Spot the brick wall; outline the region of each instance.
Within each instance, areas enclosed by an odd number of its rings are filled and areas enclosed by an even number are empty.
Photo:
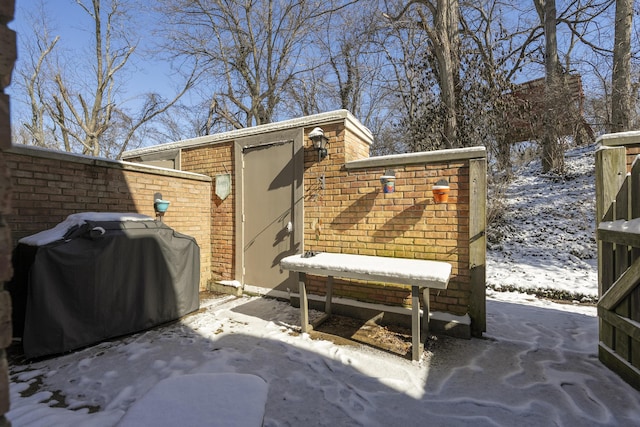
[[[446,261],[452,264],[452,278],[446,291],[431,290],[431,309],[463,315],[469,311],[471,291],[469,253],[469,159],[431,161],[427,155],[416,164],[416,157],[408,157],[406,163],[387,166],[344,167],[351,161],[368,158],[368,152],[357,137],[348,133],[343,125],[322,127],[329,138],[329,158],[319,162],[315,151],[307,150],[305,160],[305,250]],[[336,280],[333,294],[368,302],[410,306],[410,288],[388,284],[382,289],[368,286],[362,282]],[[451,188],[448,203],[434,204],[431,189],[435,182],[443,178],[448,180]],[[380,178],[388,169],[394,169],[396,178],[394,193],[383,193]],[[315,277],[309,279],[308,292],[324,295],[324,278]],[[323,174],[325,185],[324,189],[318,184]]]
[[[446,261],[452,264],[452,278],[448,290],[439,292],[432,300],[432,309],[457,314],[467,314],[469,286],[468,216],[468,165],[453,163],[415,166],[395,167],[396,191],[390,194],[383,193],[379,179],[385,172],[385,168],[368,169],[348,172],[344,181],[349,186],[342,189],[331,190],[328,183],[327,193],[307,217],[308,224],[305,239],[307,249],[320,251],[352,253],[356,254]],[[352,287],[345,288],[343,295],[366,301],[408,306],[411,302],[409,289],[390,286],[381,294],[363,295],[369,291]],[[430,195],[432,185],[443,176],[450,179],[451,191],[448,203],[435,204]],[[346,209],[331,209],[336,199],[346,202]],[[310,288],[310,292],[323,293],[322,288]],[[316,233],[317,221],[322,221],[321,231]],[[340,289],[336,287],[335,295],[340,295]]]
[[[370,143],[364,138],[360,136],[353,132],[344,132],[344,142],[345,152],[344,161],[348,162],[366,158],[370,157]]]
[[[145,155],[157,160],[164,149],[170,158],[180,149],[180,168],[215,178],[217,174],[230,173],[232,180],[232,194],[223,201],[212,192],[211,221],[212,280],[242,279],[242,273],[238,272],[236,247],[239,231],[236,227],[240,220],[236,211],[236,161],[241,161],[238,139],[260,141],[263,135],[300,129],[302,133],[304,154],[304,216],[303,249],[310,250],[446,261],[452,264],[453,276],[446,291],[433,291],[431,297],[432,309],[460,315],[470,314],[472,334],[481,335],[485,329],[485,244],[484,237],[486,198],[486,151],[482,148],[368,158],[372,135],[348,113],[341,110],[280,123],[275,123],[194,140],[129,153],[129,159],[144,162]],[[367,302],[408,306],[410,302],[410,288],[387,284],[383,289],[360,282],[336,280],[335,294]],[[320,161],[308,134],[317,126],[321,126],[328,141],[328,157]],[[449,181],[452,190],[447,204],[434,204],[431,187],[443,177]],[[380,179],[388,169],[394,169],[396,177],[396,191],[392,194],[383,194]],[[324,295],[324,279],[310,277],[309,292]]]
[[[4,291],[4,283],[11,279],[13,273],[11,266],[11,240],[10,229],[6,219],[11,212],[11,193],[9,171],[4,160],[4,151],[11,146],[11,131],[9,109],[9,97],[4,93],[4,89],[10,84],[12,71],[16,56],[16,34],[5,25],[12,20],[14,15],[14,0],[3,0],[0,4],[0,426],[5,427],[10,425],[5,416],[10,407],[8,369],[5,350],[11,343],[11,303],[8,292]]]
[[[216,281],[221,280],[235,280],[235,193],[234,145],[232,140],[224,143],[202,147],[182,150],[181,159],[182,169],[202,174],[214,178],[211,200],[211,220],[212,224],[211,235],[211,251],[212,256],[211,269],[211,279]],[[231,194],[223,200],[215,194],[215,177],[220,174],[231,174]]]
[[[21,146],[11,148],[5,152],[5,161],[12,174],[13,194],[12,198],[13,212],[6,218],[13,229],[14,247],[18,239],[52,227],[74,212],[135,212],[155,217],[153,202],[155,192],[161,192],[163,199],[171,201],[169,209],[162,221],[177,231],[195,237],[201,249],[201,289],[205,288],[210,275],[210,239],[211,181],[208,177],[120,162],[110,161]]]

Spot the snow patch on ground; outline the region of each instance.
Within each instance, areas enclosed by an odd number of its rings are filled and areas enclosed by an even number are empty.
[[[421,362],[415,362],[366,346],[341,346],[299,333],[299,310],[284,302],[257,297],[222,297],[204,300],[199,311],[178,322],[51,359],[11,364],[11,409],[7,416],[14,426],[113,426],[161,380],[192,374],[248,374],[258,376],[268,384],[267,401],[251,401],[231,387],[224,393],[250,410],[265,409],[265,427],[296,426],[539,426],[560,425],[637,426],[640,419],[640,394],[598,361],[598,320],[594,306],[574,303],[560,304],[523,292],[497,292],[511,287],[531,291],[542,289],[574,295],[598,296],[594,230],[593,147],[572,151],[567,160],[569,173],[563,179],[539,175],[539,166],[533,162],[508,190],[507,209],[501,223],[489,232],[487,331],[482,339],[431,338]],[[212,401],[222,397],[212,393]]]
[[[516,174],[515,178],[504,191],[504,215],[487,230],[487,287],[498,290],[517,290],[557,298],[591,301],[597,299],[597,247],[595,237],[595,145],[571,150],[566,157],[566,174],[562,177],[551,174],[542,174],[539,161],[532,161]]]
[[[267,401],[253,401],[231,388],[223,390],[224,396],[254,412],[264,406],[264,426],[360,426],[420,425],[459,426],[635,425],[640,417],[640,395],[597,360],[597,319],[594,306],[559,304],[518,293],[497,292],[487,300],[487,332],[484,338],[467,340],[444,337],[433,340],[420,363],[364,346],[342,346],[296,333],[300,311],[284,302],[257,297],[225,298],[202,305],[207,308],[173,324],[47,360],[11,366],[11,408],[8,417],[14,426],[111,426],[163,379],[195,374],[248,374],[258,376],[268,384]],[[63,398],[68,408],[55,408]],[[215,401],[219,396],[212,392],[209,398]]]

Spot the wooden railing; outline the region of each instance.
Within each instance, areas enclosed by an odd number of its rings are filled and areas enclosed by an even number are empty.
[[[602,147],[596,154],[596,216],[597,223],[599,296],[598,308],[599,324],[599,358],[601,362],[617,373],[635,388],[640,389],[640,161],[634,162],[628,174],[627,170],[625,147]]]

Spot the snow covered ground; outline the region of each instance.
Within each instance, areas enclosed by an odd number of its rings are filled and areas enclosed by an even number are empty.
[[[12,408],[8,415],[14,426],[112,426],[161,379],[189,374],[214,373],[255,374],[269,385],[266,403],[249,399],[242,392],[228,389],[225,396],[250,410],[265,407],[264,426],[547,426],[551,425],[636,426],[640,423],[640,394],[597,361],[597,320],[595,307],[573,303],[559,304],[521,292],[496,292],[501,284],[514,289],[556,289],[568,296],[595,295],[597,290],[593,233],[593,147],[569,158],[573,179],[536,178],[534,172],[526,172],[509,190],[512,201],[500,227],[504,227],[503,238],[493,240],[488,256],[487,331],[484,338],[467,340],[439,337],[419,363],[364,346],[343,346],[297,334],[299,311],[285,303],[254,297],[223,297],[203,301],[202,311],[174,324],[43,361],[10,367]],[[214,419],[209,425],[242,425],[242,420]],[[548,188],[555,187],[560,197],[543,196]],[[213,392],[209,398],[213,403],[223,396]]]
[[[566,158],[566,173],[563,178],[553,175],[542,176],[540,161],[531,162],[516,172],[517,176],[504,191],[504,216],[491,227],[488,234],[487,273],[487,284],[489,288],[503,290],[534,291],[539,295],[562,299],[574,299],[580,301],[594,301],[597,297],[597,248],[595,238],[595,145],[570,151]]]

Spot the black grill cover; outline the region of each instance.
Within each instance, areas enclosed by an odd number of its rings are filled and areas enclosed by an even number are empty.
[[[15,276],[7,287],[13,299],[14,336],[22,336],[25,357],[31,358],[60,353],[76,349],[111,338],[140,331],[178,318],[199,309],[199,284],[200,262],[199,248],[194,238],[176,232],[160,221],[86,221],[84,225],[71,229],[62,240],[38,247],[19,244],[14,253]]]

